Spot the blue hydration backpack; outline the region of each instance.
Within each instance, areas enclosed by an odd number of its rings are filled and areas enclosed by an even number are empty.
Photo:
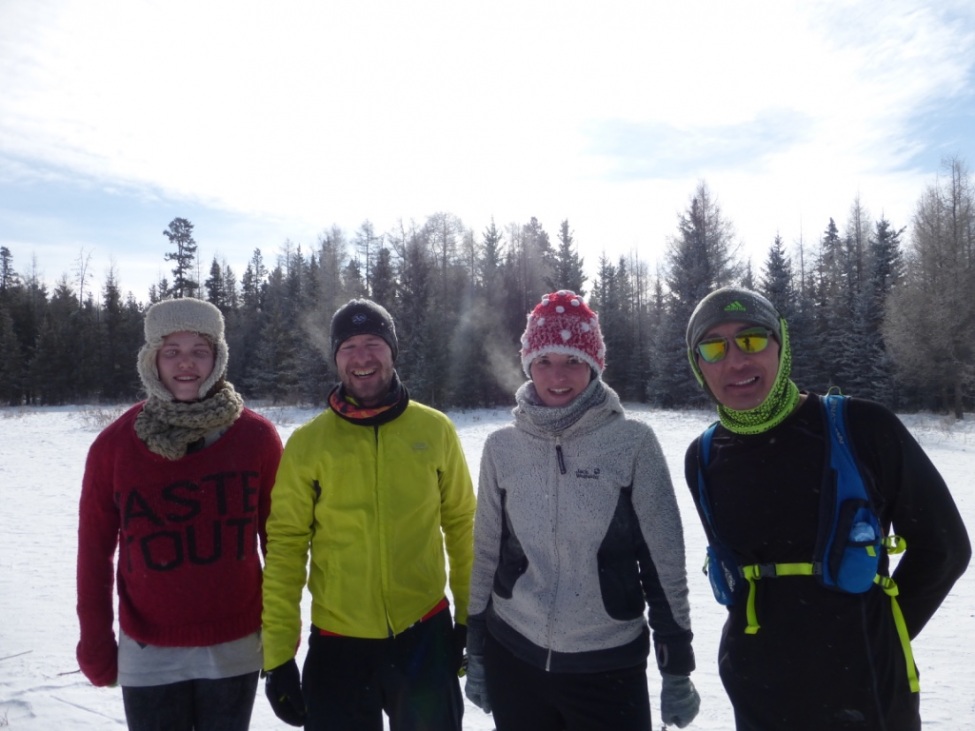
[[[815,577],[821,585],[831,590],[849,593],[865,593],[875,584],[891,597],[893,614],[904,651],[912,690],[917,693],[919,688],[906,626],[896,599],[897,587],[891,578],[878,573],[882,549],[890,554],[901,553],[907,544],[897,535],[885,535],[852,451],[846,428],[846,397],[836,394],[821,396],[828,439],[827,444],[828,480],[822,491],[817,541],[811,561],[793,563],[743,564],[733,552],[723,544],[715,531],[705,474],[705,469],[710,460],[710,445],[717,423],[711,424],[701,436],[699,449],[698,488],[701,511],[706,521],[711,541],[707,549],[706,573],[717,601],[727,607],[746,600],[746,634],[756,634],[760,628],[755,607],[755,582],[762,579],[795,576]]]

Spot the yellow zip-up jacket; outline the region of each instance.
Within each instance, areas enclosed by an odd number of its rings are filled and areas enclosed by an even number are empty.
[[[312,623],[320,629],[355,638],[383,638],[399,634],[419,620],[447,594],[446,550],[455,622],[466,623],[473,550],[472,528],[476,502],[469,470],[454,426],[445,414],[411,400],[401,415],[379,426],[364,426],[347,421],[329,409],[295,431],[286,444],[271,495],[271,510],[267,522],[268,550],[263,580],[263,640],[265,669],[273,669],[294,657],[301,630],[300,601],[306,578],[312,597]],[[306,576],[309,546],[311,550],[310,573]]]

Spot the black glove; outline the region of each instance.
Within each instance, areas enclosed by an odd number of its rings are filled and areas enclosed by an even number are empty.
[[[467,629],[466,625],[460,624],[456,624],[453,628],[451,639],[451,652],[452,666],[459,676],[463,675],[463,671],[465,664],[465,659],[464,654],[466,646],[467,636]]]
[[[486,635],[486,630],[484,614],[468,615],[469,641],[467,648],[466,669],[466,681],[464,691],[467,698],[486,713],[491,713],[492,708],[487,694],[483,657]]]
[[[300,679],[300,675],[296,661],[292,659],[282,665],[266,672],[265,683],[265,691],[273,711],[279,719],[292,726],[300,727],[304,725],[306,714]]]

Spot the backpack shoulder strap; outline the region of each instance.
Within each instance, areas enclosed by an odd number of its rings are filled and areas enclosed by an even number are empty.
[[[864,482],[860,474],[860,470],[854,456],[847,431],[846,408],[848,397],[835,393],[830,393],[821,397],[826,419],[826,425],[828,433],[828,460],[831,467],[839,473],[845,475],[855,475],[857,479],[848,481],[838,486],[844,489],[850,497],[857,497],[867,500],[869,499]]]
[[[698,458],[698,492],[701,511],[707,521],[709,533],[714,534],[713,520],[707,484],[705,477],[705,469],[710,461],[711,444],[718,422],[712,422],[699,437]]]
[[[851,448],[846,422],[847,397],[832,392],[820,397],[824,414],[824,427],[827,433],[825,443],[826,454],[819,524],[819,535],[815,552],[816,574],[825,586],[855,592],[866,591],[874,576],[864,577],[859,588],[848,585],[848,578],[838,576],[844,548],[856,523],[874,533],[869,540],[879,540],[879,527],[865,484]]]
[[[742,594],[745,585],[738,560],[734,553],[723,544],[715,529],[710,499],[705,472],[711,456],[711,442],[717,426],[716,421],[704,431],[698,441],[698,480],[699,508],[704,529],[709,542],[706,551],[707,555],[703,569],[708,578],[716,600],[722,605],[730,606],[738,601]]]

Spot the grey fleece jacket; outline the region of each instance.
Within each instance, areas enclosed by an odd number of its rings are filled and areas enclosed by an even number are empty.
[[[649,651],[646,607],[660,671],[685,676],[694,669],[682,524],[668,468],[651,427],[626,417],[616,393],[604,385],[608,397],[560,434],[549,433],[533,424],[521,408],[514,409],[515,423],[493,432],[484,443],[479,479],[469,624],[471,652],[477,652],[485,629],[520,659],[553,672],[596,672],[644,664]]]

